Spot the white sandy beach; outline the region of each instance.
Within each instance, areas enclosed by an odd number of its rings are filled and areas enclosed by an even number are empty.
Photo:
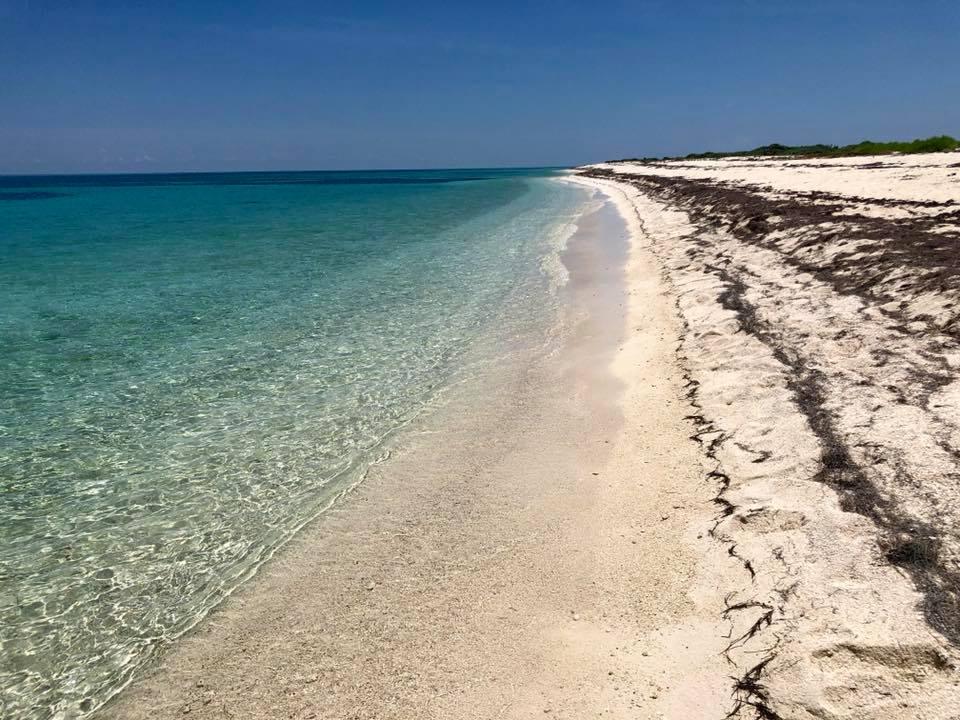
[[[595,216],[584,218],[563,259],[571,272],[569,313],[575,329],[557,353],[531,355],[524,362],[461,392],[341,505],[321,518],[196,632],[181,641],[148,678],[134,685],[106,709],[104,717],[371,718],[718,717],[733,707],[728,666],[723,657],[722,576],[745,573],[707,533],[715,510],[688,416],[693,407],[683,399],[685,378],[675,356],[681,329],[649,248],[631,240],[627,258],[625,228],[610,205]]]
[[[675,296],[686,329],[681,351],[699,413],[705,450],[714,459],[721,514],[714,535],[750,568],[753,581],[730,596],[731,614],[752,616],[751,634],[733,637],[743,699],[757,706],[760,718],[956,718],[960,704],[960,676],[957,671],[958,609],[958,433],[955,257],[960,203],[957,154],[831,160],[734,160],[605,165],[595,168],[634,205]]]
[[[461,386],[354,494],[317,521],[155,668],[105,709],[103,717],[302,718],[720,718],[943,719],[960,717],[958,593],[960,434],[953,274],[948,244],[957,240],[960,154],[822,161],[737,160],[590,166],[569,179],[599,189],[605,208],[582,219],[563,259],[571,275],[567,314],[573,330],[553,352],[531,352],[522,361]]]

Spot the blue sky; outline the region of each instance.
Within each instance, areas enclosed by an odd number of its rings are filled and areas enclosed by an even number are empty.
[[[960,133],[960,2],[860,0],[670,0],[587,2],[318,2],[275,0],[116,2],[0,0],[0,173],[563,165],[627,156],[744,148],[766,143],[845,142]]]

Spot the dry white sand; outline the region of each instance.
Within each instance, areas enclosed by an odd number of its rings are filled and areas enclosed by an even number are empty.
[[[714,160],[687,160],[646,163],[609,163],[592,166],[630,174],[670,176],[701,180],[732,182],[770,191],[784,190],[794,192],[822,192],[867,199],[947,202],[960,200],[960,152],[913,155],[893,155],[839,158],[804,158],[786,159],[755,157],[736,157]]]
[[[960,419],[956,298],[959,290],[955,232],[943,229],[960,217],[957,153],[932,156],[826,161],[733,160],[596,166],[589,172],[622,193],[634,207],[674,291],[685,328],[682,352],[700,416],[705,450],[714,459],[721,514],[714,533],[755,575],[750,587],[729,596],[732,614],[753,617],[752,634],[733,636],[743,699],[766,718],[960,718],[960,613]]]
[[[749,573],[708,531],[716,514],[716,485],[695,442],[677,349],[682,333],[671,296],[631,208],[615,193],[633,232],[627,254],[626,229],[610,206],[582,220],[563,260],[570,271],[566,333],[556,347],[530,353],[452,391],[447,403],[422,422],[352,495],[308,528],[246,587],[171,650],[154,671],[107,706],[102,716],[118,718],[454,718],[722,718],[735,707],[731,676],[738,669],[722,655],[730,636],[745,632],[754,618],[744,612],[724,618],[726,593],[750,586]]]

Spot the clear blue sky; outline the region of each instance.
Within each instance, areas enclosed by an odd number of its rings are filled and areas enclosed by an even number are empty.
[[[575,164],[614,157],[742,148],[767,143],[845,142],[960,133],[960,0],[679,0],[507,2],[330,2],[299,0],[170,0],[113,2],[0,0],[0,173],[480,166]]]

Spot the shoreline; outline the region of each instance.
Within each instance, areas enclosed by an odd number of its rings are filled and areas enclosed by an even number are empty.
[[[630,238],[610,201],[581,219],[562,259],[570,275],[566,308],[573,328],[551,352],[534,353],[500,374],[469,381],[352,494],[300,534],[253,579],[165,654],[159,665],[109,703],[96,717],[368,717],[527,717],[553,712],[553,717],[713,717],[730,706],[728,671],[722,658],[721,598],[709,576],[736,569],[720,547],[700,532],[713,513],[690,428],[675,348],[680,330],[649,251]]]
[[[1,573],[10,581],[0,594],[2,714],[33,719],[88,716],[224,597],[332,495],[381,458],[396,432],[470,368],[460,361],[486,339],[539,337],[543,320],[554,315],[559,250],[585,195],[541,173],[487,172],[482,183],[445,172],[424,173],[414,185],[386,173],[347,187],[323,187],[323,176],[269,183],[232,176],[221,182],[187,184],[159,180],[155,188],[121,188],[100,177],[62,202],[15,202],[7,228],[12,252],[6,271],[10,341],[0,354],[10,380],[0,391],[5,435]],[[97,206],[109,217],[142,217],[133,235],[126,221],[99,227]]]
[[[960,547],[960,534],[929,488],[951,498],[949,451],[960,430],[953,418],[956,357],[949,293],[930,294],[931,282],[953,282],[924,254],[960,235],[960,195],[946,170],[919,176],[895,157],[885,169],[865,161],[840,178],[830,163],[814,169],[718,162],[658,167],[595,165],[560,180],[587,186],[604,198],[601,207],[582,214],[564,252],[564,333],[459,384],[352,496],[315,522],[246,586],[97,717],[477,718],[793,718],[954,720],[960,680],[950,563]],[[888,264],[890,243],[899,250],[900,274],[857,289],[857,275]],[[841,251],[860,232],[853,257]],[[943,201],[920,200],[932,186]]]

